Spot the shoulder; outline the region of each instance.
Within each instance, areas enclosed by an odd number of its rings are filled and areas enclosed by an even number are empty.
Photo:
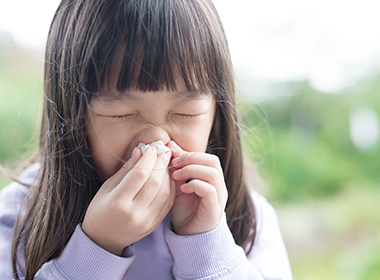
[[[40,169],[40,163],[35,163],[24,170],[21,174],[19,178],[19,180],[23,183],[28,184],[30,185],[34,183],[35,179],[37,179],[37,176]]]
[[[3,188],[0,193],[0,224],[9,223],[14,223],[19,209],[22,202],[29,190],[29,188],[23,185],[16,182],[14,182],[9,185]],[[20,176],[19,181],[23,183],[28,185],[32,185],[36,178],[39,168],[39,164],[37,163],[24,170]]]
[[[264,243],[266,242],[271,243],[275,240],[282,240],[282,236],[280,230],[277,216],[276,212],[274,208],[267,200],[264,196],[260,194],[256,191],[252,191],[251,196],[254,203],[255,210],[256,226],[256,238],[255,245],[258,245],[258,243]]]
[[[251,190],[251,196],[255,207],[255,211],[257,227],[257,232],[268,226],[278,226],[278,220],[276,212],[272,205],[269,203],[265,197],[257,192],[258,191],[253,190],[252,192]]]
[[[29,188],[17,182],[14,182],[1,190],[0,195],[0,279],[13,279],[12,274],[11,261],[12,243],[14,232],[14,228],[20,211],[20,207],[29,190]],[[27,185],[32,185],[37,175],[39,169],[39,165],[35,164],[24,170],[18,180],[20,182]],[[21,256],[21,263],[23,263],[23,259]]]
[[[256,235],[253,248],[249,255],[247,256],[251,263],[253,263],[269,279],[277,278],[273,270],[273,266],[277,268],[278,275],[282,275],[283,279],[292,279],[290,265],[287,253],[280,229],[276,212],[272,205],[267,200],[267,199],[255,191],[254,190],[251,194],[255,206],[256,214],[256,222],[257,226],[256,231]]]
[[[0,193],[0,202],[8,201],[14,201],[19,200],[19,198],[23,199],[23,198],[28,191],[29,188],[17,182],[14,182],[9,185],[3,188]],[[41,164],[37,163],[29,167],[24,170],[21,174],[19,178],[19,181],[24,184],[28,185],[32,185],[37,177],[40,165]]]

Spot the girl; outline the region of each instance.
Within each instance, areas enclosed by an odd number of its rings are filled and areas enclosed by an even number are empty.
[[[276,279],[291,279],[290,267],[273,208],[257,193],[250,194],[248,183],[243,180],[243,162],[235,100],[232,66],[225,36],[219,17],[210,0],[62,0],[53,19],[47,42],[45,68],[45,99],[37,163],[23,172],[19,183],[13,183],[2,191],[0,209],[0,263],[1,279]],[[137,145],[161,140],[171,151],[158,154],[155,147],[151,147],[143,154]]]

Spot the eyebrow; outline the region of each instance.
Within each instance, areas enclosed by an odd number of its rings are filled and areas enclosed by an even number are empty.
[[[132,94],[128,91],[121,93],[118,92],[116,93],[113,92],[108,94],[103,95],[99,95],[93,98],[98,102],[103,103],[112,103],[117,101],[126,100],[134,100],[134,101],[138,99],[138,97]],[[203,99],[203,97],[211,93],[209,93],[204,91],[200,91],[182,90],[184,91],[176,92],[172,92],[172,99],[175,100],[182,99],[199,100]]]

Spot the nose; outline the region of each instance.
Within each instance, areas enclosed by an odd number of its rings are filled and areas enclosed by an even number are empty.
[[[170,141],[170,137],[168,133],[165,130],[158,126],[149,126],[143,130],[136,134],[136,135],[133,142],[134,146],[136,146],[141,142],[148,144],[149,143],[161,140],[162,141],[163,141],[165,145]]]

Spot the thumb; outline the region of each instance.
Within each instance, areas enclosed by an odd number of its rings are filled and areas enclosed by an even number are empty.
[[[136,147],[135,147],[132,152],[131,158],[128,159],[119,170],[104,183],[104,185],[108,185],[109,187],[113,189],[116,185],[120,183],[122,180],[129,172],[135,165],[141,157],[142,155],[140,148]]]
[[[171,139],[167,145],[172,151],[172,157],[174,158],[179,157],[184,153],[183,149],[179,146],[173,141]]]

